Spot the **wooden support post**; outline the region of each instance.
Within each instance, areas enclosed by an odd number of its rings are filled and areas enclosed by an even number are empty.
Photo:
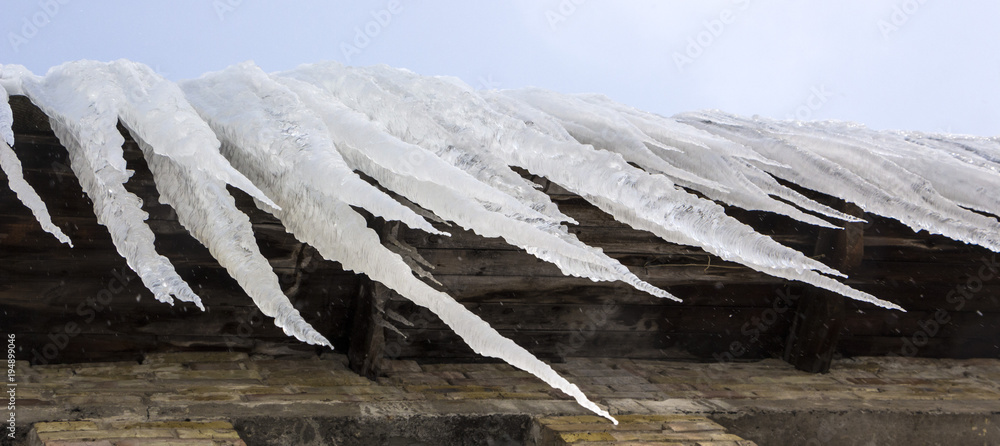
[[[358,374],[374,380],[380,375],[380,361],[383,357],[385,344],[385,329],[382,322],[385,303],[388,299],[389,290],[384,286],[376,282],[366,280],[361,289],[356,303],[351,331],[348,357],[350,368]]]
[[[828,373],[845,319],[844,297],[836,293],[817,288],[811,287],[799,303],[786,344],[784,360],[801,370],[814,373]],[[861,264],[864,248],[863,223],[847,223],[844,230],[821,229],[814,254],[828,259],[827,264],[848,275]],[[842,202],[839,207],[842,212],[857,217],[863,217],[863,211],[854,204]]]
[[[358,374],[374,380],[381,374],[381,363],[385,355],[386,338],[385,333],[386,327],[395,328],[386,319],[386,306],[393,292],[385,286],[369,279],[365,279],[355,303],[353,321],[351,325],[350,344],[348,355],[350,368]],[[399,255],[417,273],[425,272],[420,266],[433,267],[424,260],[414,248],[401,241],[400,231],[405,230],[399,222],[385,222],[379,219],[372,222],[375,231],[379,233],[383,246]],[[388,315],[404,325],[410,325],[405,319],[390,310]]]

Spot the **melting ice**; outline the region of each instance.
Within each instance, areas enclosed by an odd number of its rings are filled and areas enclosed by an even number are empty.
[[[1000,251],[1000,202],[993,193],[1000,178],[1000,143],[996,138],[875,131],[844,122],[784,122],[709,111],[665,117],[628,107],[599,95],[566,95],[538,89],[477,91],[456,78],[423,76],[386,66],[355,68],[327,62],[269,74],[248,62],[175,85],[141,64],[123,60],[109,63],[85,61],[66,63],[39,77],[19,66],[0,66],[0,164],[11,188],[44,228],[65,244],[71,241],[52,221],[44,203],[23,177],[15,152],[9,94],[26,96],[46,114],[61,143],[68,149],[72,168],[119,252],[159,300],[170,303],[174,299],[203,304],[166,258],[156,253],[140,200],[122,186],[132,174],[125,167],[119,121],[140,146],[163,202],[176,210],[179,222],[214,255],[260,308],[288,334],[310,344],[331,345],[290,304],[254,239],[248,217],[237,209],[225,186],[230,183],[251,195],[259,207],[275,215],[296,238],[315,247],[322,256],[368,276],[434,312],[478,353],[503,359],[573,396],[581,405],[609,419],[613,418],[547,365],[499,333],[452,298],[415,277],[409,263],[385,247],[352,206],[423,231],[448,236],[426,219],[445,221],[487,237],[499,237],[571,275],[598,281],[621,281],[658,297],[680,300],[571,234],[563,223],[576,223],[531,183],[508,166],[516,166],[560,184],[626,224],[653,233],[667,241],[692,246],[773,276],[797,280],[886,308],[900,307],[843,284],[838,271],[780,244],[732,218],[714,200],[742,208],[777,213],[815,226],[832,227],[858,219],[813,201],[778,182],[776,178],[853,202],[869,213],[894,218],[912,227]],[[424,209],[415,211],[359,177],[356,170]]]

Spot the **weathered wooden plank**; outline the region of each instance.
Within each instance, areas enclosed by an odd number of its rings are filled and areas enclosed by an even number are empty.
[[[740,341],[740,337],[705,334],[597,331],[591,334],[577,331],[512,331],[500,330],[500,334],[507,337],[542,359],[557,362],[569,357],[621,357],[641,359],[730,361],[768,358],[781,347],[782,336],[766,335],[760,337],[754,342],[741,342],[735,356],[730,350],[734,343]],[[473,360],[478,356],[455,335],[447,330],[424,329],[417,331],[404,330],[405,339],[393,333],[387,333],[387,357],[401,359],[412,359],[423,360],[439,358]]]
[[[595,282],[582,278],[560,277],[489,276],[434,275],[441,282],[444,290],[461,302],[487,302],[557,304],[577,305],[600,304],[609,299],[620,304],[659,305],[666,301],[635,289],[623,283]],[[686,305],[715,306],[746,306],[769,307],[788,287],[785,282],[777,279],[771,283],[730,286],[720,283],[693,284],[689,283],[667,287],[668,290],[684,300]]]
[[[480,276],[435,275],[447,292],[462,302],[526,302],[580,304],[601,303],[607,296],[620,303],[656,305],[660,300],[621,283],[593,282],[586,279],[566,277]],[[974,312],[993,311],[1000,307],[1000,278],[982,283],[981,287],[967,298],[955,291],[956,287],[964,289],[967,279],[961,277],[954,280],[928,284],[912,282],[880,283],[863,283],[857,288],[897,303],[910,311],[933,311],[942,308],[952,311]],[[776,279],[770,283],[753,284],[721,282],[669,284],[666,289],[684,300],[686,305],[771,307],[782,295],[789,294],[799,298],[807,285]],[[849,313],[860,311],[880,311],[872,305],[851,300],[846,303]]]
[[[245,337],[231,338],[216,336],[156,336],[141,334],[132,334],[126,337],[119,334],[80,334],[69,338],[62,348],[57,347],[48,334],[27,333],[18,335],[19,352],[16,357],[20,360],[26,360],[34,364],[45,364],[132,361],[140,362],[146,352],[193,351],[215,351],[226,350],[250,353],[261,353],[280,357],[284,355],[311,356],[317,353],[317,348],[288,338]]]
[[[741,265],[715,259],[709,260],[710,256],[706,254],[694,256],[661,256],[618,254],[612,254],[618,261],[632,270],[639,277],[656,285],[694,281],[718,281],[748,283],[775,282],[775,278],[754,271]],[[432,272],[435,276],[458,275],[485,276],[565,277],[556,266],[523,252],[515,251],[464,249],[453,250],[425,250],[420,252],[423,257],[435,267]]]
[[[562,304],[484,303],[465,304],[468,309],[499,330],[524,331],[566,330],[640,332],[653,332],[720,333],[727,334],[760,332],[783,333],[789,327],[791,314],[787,307],[780,313],[763,308],[731,307],[694,307],[665,302],[660,305],[623,305],[610,301],[600,304],[583,305],[574,303]],[[391,302],[388,307],[430,327],[445,329],[445,325],[425,310],[404,302]]]
[[[601,248],[607,253],[626,253],[639,254],[707,256],[705,252],[699,248],[669,243],[650,233],[631,229],[594,226],[570,226],[569,232],[576,235],[582,241],[588,245]],[[482,237],[470,231],[462,230],[454,226],[442,226],[438,228],[449,232],[452,236],[445,236],[430,234],[417,230],[406,230],[403,234],[402,240],[418,249],[467,249],[471,246],[484,250],[497,250],[518,251],[517,247],[509,244],[501,238],[490,238]],[[776,240],[791,247],[805,246],[808,242],[805,236],[792,235],[785,237],[777,237]]]
[[[994,339],[953,338],[935,337],[926,339],[918,337],[915,342],[912,336],[897,337],[893,336],[843,336],[839,343],[840,350],[845,357],[862,356],[896,356],[942,358],[980,358],[984,357],[993,358],[1000,356],[1000,344]]]
[[[40,305],[36,302],[19,302],[4,300],[4,307],[12,314],[32,314],[31,318],[11,318],[4,327],[21,332],[50,331],[63,326],[69,322],[75,322],[84,333],[124,333],[133,332],[156,334],[192,334],[196,333],[225,335],[234,333],[238,325],[249,320],[264,321],[262,333],[274,336],[283,336],[281,330],[273,326],[272,319],[261,314],[259,309],[248,299],[243,305],[220,305],[206,299],[206,312],[186,303],[165,304],[124,291],[120,293],[105,293],[83,297],[79,297],[77,301],[60,305]],[[332,331],[335,325],[345,323],[349,316],[347,307],[332,305],[328,300],[302,297],[291,301],[301,314],[322,333]]]
[[[7,253],[28,254],[45,254],[56,255],[61,252],[81,251],[88,250],[94,252],[104,250],[116,255],[113,244],[105,227],[85,218],[60,219],[74,246],[70,247],[61,243],[50,234],[43,231],[35,220],[19,217],[15,221],[7,220],[0,229],[0,245]],[[210,253],[175,220],[148,220],[147,223],[156,236],[155,243],[158,251],[169,257],[179,254],[189,257],[203,257],[206,261],[211,258]],[[264,256],[270,259],[274,267],[282,267],[290,260],[286,259],[302,244],[285,231],[281,225],[263,223],[253,225],[258,246]]]
[[[15,95],[9,97],[9,102],[15,118],[12,127],[15,133],[21,135],[38,134],[53,135],[48,121],[48,117],[25,96]]]
[[[689,256],[683,255],[650,255],[609,253],[636,274],[654,284],[668,284],[692,281],[732,283],[768,283],[781,280],[734,263],[723,261],[704,253]],[[436,276],[458,275],[489,276],[563,277],[557,267],[520,251],[461,249],[445,250],[422,250],[420,254],[434,266],[432,273]],[[852,286],[871,285],[875,280],[903,282],[913,280],[924,286],[937,283],[952,283],[977,274],[984,258],[989,262],[990,256],[977,259],[966,258],[964,262],[935,263],[864,260],[859,268],[842,281]]]
[[[149,335],[132,334],[125,336],[118,334],[97,335],[93,334],[84,334],[68,337],[64,340],[57,337],[54,341],[50,334],[34,333],[18,333],[17,338],[19,349],[17,359],[26,360],[36,365],[41,364],[118,361],[141,361],[144,353],[148,351],[155,351],[162,346],[155,336]]]

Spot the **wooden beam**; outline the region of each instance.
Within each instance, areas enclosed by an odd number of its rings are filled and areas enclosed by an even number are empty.
[[[387,303],[394,292],[381,284],[366,278],[361,287],[360,292],[355,304],[354,315],[351,327],[348,357],[350,368],[358,374],[374,380],[381,374],[381,363],[385,355],[386,343],[385,327],[398,331],[386,318]],[[416,272],[424,272],[420,264],[430,267],[420,256],[414,248],[400,241],[398,235],[403,226],[398,222],[386,222],[381,219],[371,219],[370,224],[379,235],[383,246],[398,254]],[[399,321],[405,325],[410,324],[400,317]],[[391,310],[389,316],[396,315]]]
[[[385,342],[385,336],[383,322],[383,314],[389,291],[385,286],[370,280],[365,280],[357,299],[351,329],[348,356],[350,368],[357,373],[374,381],[380,374],[379,363],[384,354]]]
[[[814,373],[825,373],[829,370],[845,320],[844,297],[836,293],[812,287],[806,293],[805,298],[799,301],[786,344],[784,360],[801,370]],[[846,223],[843,230],[821,229],[814,253],[818,258],[825,259],[827,264],[847,275],[861,263],[864,249],[863,231],[865,223]],[[839,208],[843,212],[856,217],[863,217],[863,211],[854,204],[841,201]]]

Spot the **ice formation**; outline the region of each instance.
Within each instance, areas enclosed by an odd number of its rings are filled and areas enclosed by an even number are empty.
[[[0,128],[0,166],[8,179],[8,185],[22,203],[29,208],[43,229],[53,235],[61,242],[72,245],[71,239],[64,234],[60,228],[53,223],[46,207],[37,193],[24,179],[21,164],[12,148],[14,144],[14,134],[12,129],[13,119],[13,114],[8,101],[8,93],[4,87],[0,85]]]
[[[269,75],[249,61],[178,85],[161,78],[146,66],[128,61],[105,63],[83,61],[64,64],[39,77],[18,66],[0,66],[0,164],[11,188],[44,228],[66,244],[70,240],[52,221],[41,199],[24,179],[16,156],[8,94],[28,96],[49,118],[54,131],[70,154],[71,166],[120,253],[159,300],[202,303],[165,257],[157,255],[139,198],[122,187],[132,173],[125,168],[119,121],[137,142],[154,177],[161,201],[175,209],[180,223],[203,244],[277,326],[304,342],[329,346],[283,295],[274,273],[256,246],[248,217],[237,209],[227,183],[252,195],[258,206],[278,217],[290,233],[350,270],[363,273],[436,314],[478,353],[499,358],[532,373],[596,413],[612,419],[576,387],[444,293],[416,277],[407,261],[384,246],[354,207],[426,232],[448,236],[427,220],[450,223],[488,237],[498,237],[559,268],[565,274],[601,281],[621,281],[655,296],[678,299],[642,279],[599,249],[580,242],[564,224],[576,223],[510,165],[550,179],[632,227],[649,231],[667,241],[699,247],[720,257],[778,277],[797,280],[886,308],[900,307],[842,284],[840,272],[782,245],[727,216],[719,203],[771,212],[824,228],[859,219],[822,205],[779,183],[777,178],[855,203],[867,212],[897,219],[916,230],[925,230],[1000,251],[1000,201],[993,192],[1000,177],[1000,142],[996,138],[875,131],[843,122],[790,122],[741,117],[713,111],[665,117],[635,109],[598,95],[566,95],[538,89],[477,91],[456,78],[424,76],[384,66],[357,68],[327,62]],[[358,170],[421,209],[402,203],[355,174]]]

